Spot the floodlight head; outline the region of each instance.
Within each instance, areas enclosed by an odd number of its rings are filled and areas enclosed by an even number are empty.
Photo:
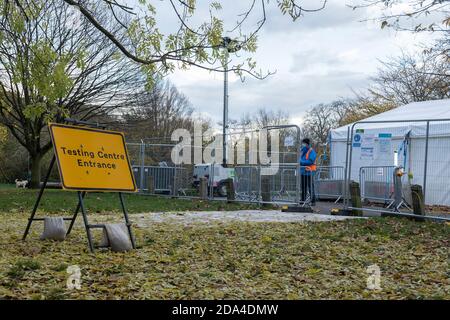
[[[226,49],[230,53],[234,53],[240,50],[241,48],[239,41],[232,39],[229,37],[222,37],[222,41],[220,45],[222,47]]]
[[[221,46],[225,48],[227,48],[230,43],[231,43],[232,39],[228,37],[222,37],[222,39]]]

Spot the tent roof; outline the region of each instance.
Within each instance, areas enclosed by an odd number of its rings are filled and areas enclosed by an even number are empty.
[[[450,119],[450,99],[443,99],[441,100],[434,100],[410,103],[385,112],[365,119],[363,121],[409,121],[411,122],[369,123],[363,123],[355,125],[354,129],[362,129],[369,130],[374,133],[379,133],[384,132],[391,133],[395,136],[402,136],[412,129],[412,135],[418,136],[425,135],[426,122],[414,122],[414,120],[437,120]],[[430,133],[450,134],[450,123],[446,122],[437,122],[429,124],[431,128],[437,128],[434,130],[430,130]],[[350,124],[330,131],[332,140],[339,139],[347,139],[347,128],[354,124]]]

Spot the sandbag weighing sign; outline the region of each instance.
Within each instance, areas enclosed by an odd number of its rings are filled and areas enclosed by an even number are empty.
[[[114,131],[109,131],[97,124],[69,119],[65,119],[65,124],[51,123],[48,126],[54,149],[54,155],[51,161],[44,180],[41,184],[40,190],[23,236],[25,241],[33,221],[44,221],[44,232],[41,238],[46,234],[45,225],[51,226],[53,220],[60,223],[58,231],[62,233],[57,240],[63,240],[70,234],[79,212],[81,213],[86,231],[90,251],[94,252],[94,248],[107,246],[113,249],[117,242],[113,242],[114,238],[120,240],[121,246],[127,250],[136,247],[122,192],[137,192],[136,184],[128,156],[123,133]],[[77,191],[78,203],[74,213],[71,217],[45,218],[36,218],[35,216],[55,162],[57,163],[61,181],[62,189],[70,191]],[[125,232],[120,228],[114,228],[116,234],[107,233],[111,224],[93,224],[89,223],[86,209],[83,201],[89,191],[118,192],[121,207],[125,222],[119,225],[124,227]],[[95,245],[93,239],[91,231],[94,227],[104,229],[105,240],[107,244]],[[64,221],[69,221],[69,228],[65,230]],[[52,229],[48,234],[55,234]]]
[[[63,188],[69,190],[100,191],[114,191],[135,192],[137,189],[127,152],[123,134],[119,132],[102,130],[91,128],[51,123],[49,127],[57,162]]]

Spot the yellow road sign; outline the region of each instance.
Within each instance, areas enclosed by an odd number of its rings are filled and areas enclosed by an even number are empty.
[[[62,183],[64,189],[73,190],[98,191],[125,191],[132,192],[136,191],[136,186],[126,147],[123,133],[119,132],[67,125],[62,124],[50,123],[49,127],[54,150]]]

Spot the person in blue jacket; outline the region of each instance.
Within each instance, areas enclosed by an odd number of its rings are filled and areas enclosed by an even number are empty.
[[[302,143],[299,162],[301,167],[300,169],[301,179],[301,200],[305,201],[308,193],[310,195],[311,205],[315,205],[314,179],[314,175],[316,170],[316,161],[317,155],[315,151],[310,144],[310,139],[306,138],[302,140]]]

